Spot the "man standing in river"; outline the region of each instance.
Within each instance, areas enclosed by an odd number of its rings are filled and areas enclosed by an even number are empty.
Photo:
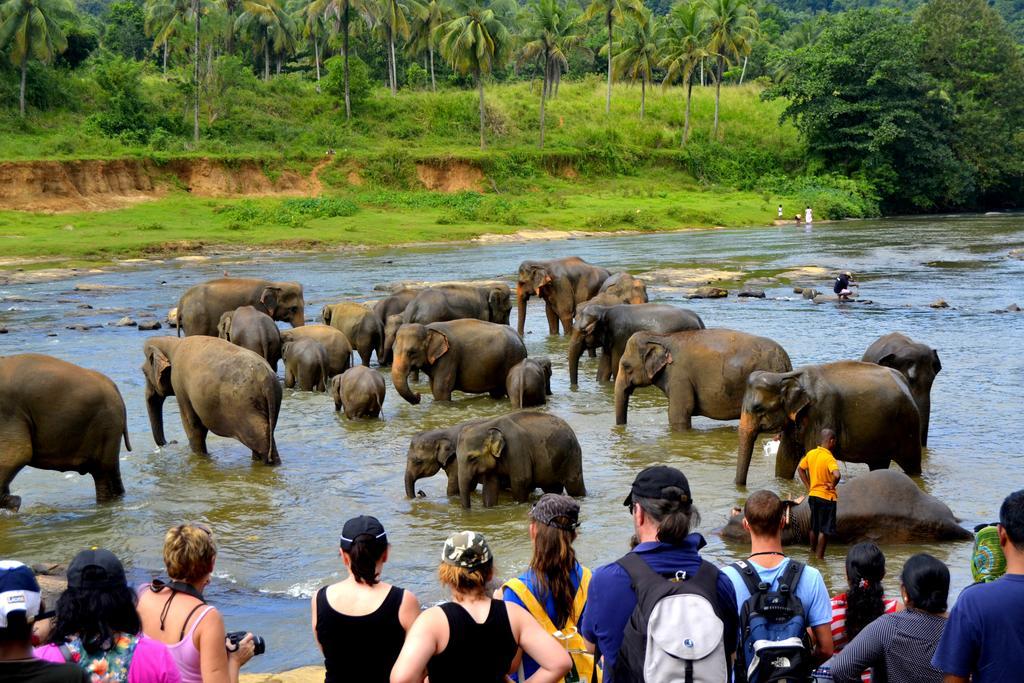
[[[836,527],[837,494],[836,487],[841,477],[837,462],[833,454],[837,437],[832,429],[822,429],[818,447],[808,452],[798,465],[798,475],[809,490],[808,499],[811,515],[809,538],[812,553],[823,559],[829,536],[835,533]]]

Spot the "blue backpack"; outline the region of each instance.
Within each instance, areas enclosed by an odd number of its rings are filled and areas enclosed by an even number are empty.
[[[777,589],[772,590],[771,585],[763,582],[757,572],[748,562],[738,561],[732,565],[740,574],[752,595],[741,607],[739,620],[740,640],[735,665],[735,679],[736,683],[803,682],[809,681],[812,668],[810,640],[807,633],[807,621],[802,602],[795,592],[804,568],[802,563],[791,560],[779,578]]]

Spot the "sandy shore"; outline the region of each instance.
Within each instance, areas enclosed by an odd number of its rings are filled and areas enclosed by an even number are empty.
[[[324,683],[325,671],[322,666],[308,666],[279,673],[240,674],[240,683]]]

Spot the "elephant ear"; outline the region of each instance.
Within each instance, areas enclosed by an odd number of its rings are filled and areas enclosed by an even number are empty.
[[[439,439],[435,448],[436,457],[437,461],[441,466],[443,468],[447,467],[456,455],[456,451],[449,439]]]
[[[792,422],[796,422],[801,412],[807,408],[810,404],[811,400],[801,383],[799,376],[790,376],[783,379],[782,392],[783,400],[786,411],[789,418]]]
[[[154,387],[162,392],[170,383],[171,364],[167,356],[156,347],[150,347],[147,352],[147,359],[146,372],[147,378]]]
[[[505,448],[506,442],[501,431],[492,427],[488,432],[484,440],[483,447],[483,452],[490,455],[496,459],[500,458]]]
[[[332,308],[329,303],[322,308],[321,313],[321,317],[324,323],[329,325],[332,315]]]
[[[508,291],[498,287],[492,287],[489,292],[488,297],[488,304],[490,316],[493,321],[499,320],[502,316],[503,312],[503,304],[507,304],[509,296]]]
[[[435,330],[429,330],[427,336],[427,359],[429,363],[433,364],[449,350],[449,343],[447,337],[443,334]]]
[[[218,325],[218,336],[222,339],[230,341],[230,335],[233,313],[227,312],[221,315]]]
[[[342,375],[338,374],[333,377],[330,383],[330,390],[332,398],[340,401],[341,395]]]
[[[937,350],[932,349],[932,364],[933,370],[936,374],[941,371],[942,367]]]
[[[673,361],[670,351],[664,346],[658,343],[652,342],[648,342],[645,346],[643,352],[643,360],[646,374],[651,380],[668,364],[672,363]]]
[[[278,300],[282,291],[280,287],[268,286],[263,289],[260,298],[260,302],[271,316],[271,318],[278,305]]]
[[[900,369],[898,363],[896,355],[893,353],[889,353],[876,360],[877,364],[883,366],[888,367],[899,370]]]

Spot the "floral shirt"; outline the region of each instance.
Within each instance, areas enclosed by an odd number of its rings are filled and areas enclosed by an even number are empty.
[[[119,633],[114,636],[113,645],[110,649],[93,655],[86,653],[79,639],[76,638],[65,643],[69,654],[70,661],[79,665],[89,673],[92,683],[127,683],[130,664],[141,635],[131,636]]]

